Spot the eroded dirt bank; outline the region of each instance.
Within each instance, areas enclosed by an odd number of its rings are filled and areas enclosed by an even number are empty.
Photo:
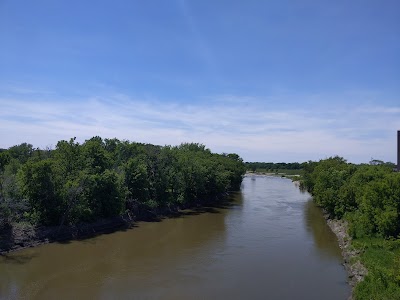
[[[360,261],[360,252],[354,249],[351,245],[351,238],[348,233],[348,225],[346,221],[340,220],[330,219],[326,213],[324,216],[327,221],[328,225],[337,237],[339,245],[342,251],[342,255],[344,260],[343,264],[348,274],[348,281],[353,290],[357,283],[363,280],[368,270],[364,267]],[[353,299],[352,294],[348,299]]]

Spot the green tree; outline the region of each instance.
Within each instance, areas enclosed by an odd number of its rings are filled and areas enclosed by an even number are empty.
[[[81,203],[87,203],[87,207],[84,207],[87,213],[85,215],[85,221],[101,218],[111,217],[119,215],[122,211],[125,203],[120,177],[115,171],[107,170],[100,174],[88,174],[85,180],[86,182],[84,190],[81,197],[85,198],[80,200]]]
[[[68,142],[64,140],[58,142],[56,146],[56,150],[54,152],[54,159],[57,163],[61,169],[62,173],[65,178],[68,178],[72,176],[76,176],[77,172],[82,169],[82,165],[83,163],[81,155],[81,147],[79,143],[75,142],[76,138],[71,138]]]
[[[16,159],[21,163],[25,163],[33,154],[34,150],[32,145],[27,143],[22,143],[22,144],[10,147],[7,152],[11,157],[12,158]]]
[[[33,210],[32,213],[38,216],[40,222],[51,225],[52,224],[57,224],[60,220],[63,209],[63,204],[59,192],[61,191],[55,175],[53,161],[50,159],[34,162],[28,161],[20,170],[19,176],[21,183],[23,195],[29,200],[30,205]]]
[[[131,201],[142,202],[142,203],[147,202],[150,198],[150,194],[149,189],[150,187],[148,178],[149,176],[146,162],[144,157],[137,157],[133,158],[130,158],[126,164],[125,169],[125,184],[127,188],[128,192],[128,197]]]
[[[86,169],[92,174],[99,174],[103,172],[112,166],[111,158],[109,154],[105,149],[102,139],[99,137],[94,137],[89,140],[85,141],[85,142],[82,146],[82,153],[83,163]]]

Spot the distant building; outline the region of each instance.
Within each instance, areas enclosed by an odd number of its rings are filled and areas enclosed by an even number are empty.
[[[400,130],[398,130],[397,133],[397,171],[400,172]]]

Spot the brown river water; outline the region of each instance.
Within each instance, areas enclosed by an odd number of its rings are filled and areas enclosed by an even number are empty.
[[[351,291],[346,282],[347,277],[335,236],[326,224],[321,212],[313,203],[308,193],[303,193],[288,179],[268,176],[244,177],[241,193],[233,194],[231,203],[217,208],[207,208],[204,213],[190,212],[181,217],[168,219],[157,222],[140,222],[133,228],[84,240],[49,244],[16,252],[0,258],[0,299],[241,299],[347,299]]]

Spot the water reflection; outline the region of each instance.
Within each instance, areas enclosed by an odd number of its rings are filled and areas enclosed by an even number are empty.
[[[329,257],[333,257],[337,259],[342,259],[340,247],[339,249],[338,245],[337,240],[335,235],[328,226],[324,217],[321,209],[314,203],[312,199],[310,199],[305,203],[304,210],[304,218],[307,231],[312,235],[314,243],[318,250],[317,253],[324,256]]]

